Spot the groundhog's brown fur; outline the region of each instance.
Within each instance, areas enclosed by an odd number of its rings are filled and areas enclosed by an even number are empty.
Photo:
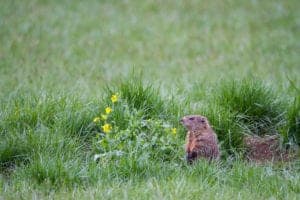
[[[199,115],[188,115],[190,116],[186,116],[181,119],[181,123],[188,129],[186,140],[186,158],[189,163],[191,163],[197,159],[200,158],[204,158],[209,160],[218,159],[219,159],[220,155],[220,153],[218,143],[217,136],[209,124],[207,118]]]

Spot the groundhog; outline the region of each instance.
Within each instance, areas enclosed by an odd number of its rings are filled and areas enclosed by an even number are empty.
[[[218,143],[217,136],[211,127],[206,117],[198,115],[191,115],[183,117],[180,121],[188,130],[186,138],[186,156],[187,162],[191,164],[191,163],[199,158],[204,158],[208,160],[218,160],[220,157],[220,153]]]

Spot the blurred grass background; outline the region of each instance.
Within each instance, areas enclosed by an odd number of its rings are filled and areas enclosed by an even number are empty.
[[[0,11],[0,72],[1,94],[6,94],[15,89],[35,90],[54,90],[75,91],[84,96],[99,94],[99,88],[123,74],[127,74],[134,68],[145,71],[145,78],[153,83],[166,85],[167,87],[178,86],[185,87],[195,81],[201,81],[204,85],[220,79],[237,79],[254,75],[279,87],[288,87],[287,76],[299,85],[299,34],[300,4],[297,0],[279,1],[238,1],[234,0],[218,1],[98,1],[90,0],[86,2],[78,1],[48,1],[29,0],[21,1],[2,1]]]

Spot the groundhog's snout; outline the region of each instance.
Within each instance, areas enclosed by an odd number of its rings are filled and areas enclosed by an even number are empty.
[[[186,124],[186,117],[184,117],[180,119],[179,121],[184,127]]]
[[[178,121],[182,124],[183,124],[184,120],[184,118],[182,118]]]
[[[194,152],[188,152],[186,155],[186,159],[189,164],[191,164],[197,157],[197,153],[193,151]]]

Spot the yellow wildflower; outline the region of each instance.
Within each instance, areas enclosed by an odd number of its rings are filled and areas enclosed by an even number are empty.
[[[93,120],[94,123],[96,123],[100,121],[100,117],[95,117]]]
[[[101,114],[101,119],[103,120],[107,120],[107,115]]]
[[[111,131],[112,127],[110,124],[107,123],[103,125],[102,128],[104,133],[109,133]]]
[[[109,107],[105,108],[106,115],[107,114],[111,113],[112,110],[111,107]]]
[[[113,94],[111,97],[112,104],[113,103],[114,103],[118,101],[118,95],[117,94]]]
[[[171,131],[171,133],[175,135],[177,133],[177,129],[176,128],[172,128]]]

